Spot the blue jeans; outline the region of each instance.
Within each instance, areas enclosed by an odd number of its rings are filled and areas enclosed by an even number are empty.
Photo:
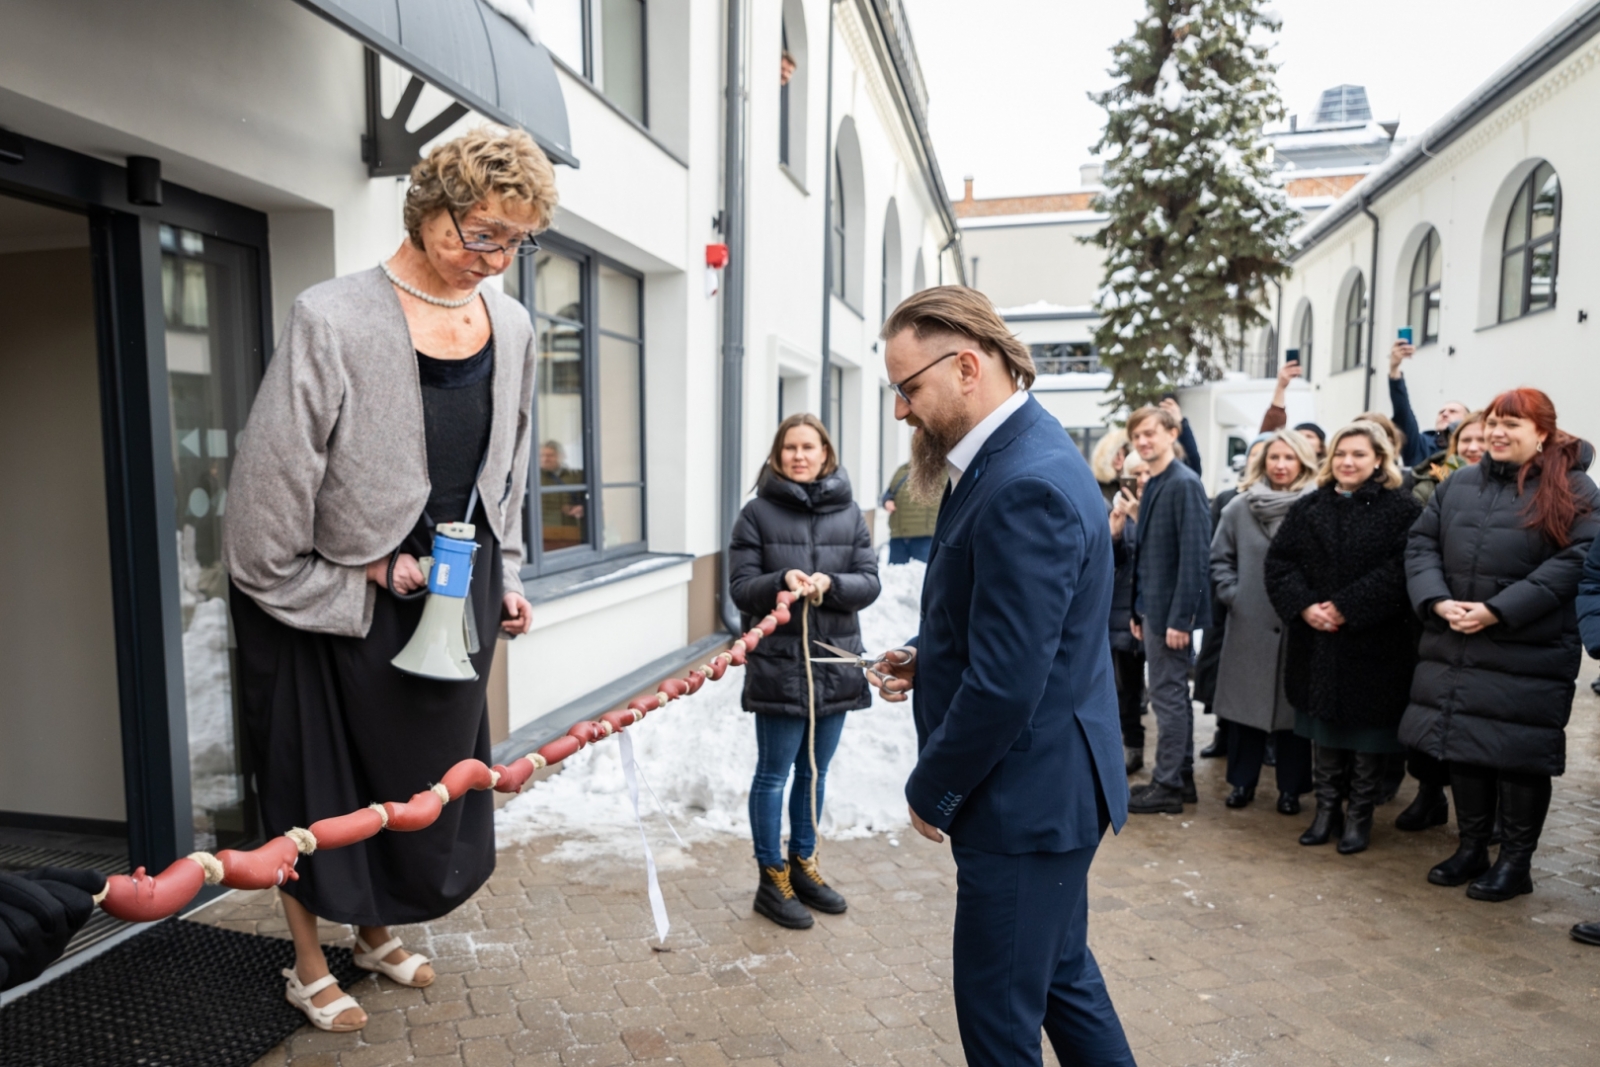
[[[926,563],[930,554],[933,537],[913,537],[891,538],[889,542],[889,564],[904,564],[916,559]]]
[[[759,757],[750,792],[749,813],[757,861],[764,867],[780,867],[785,861],[782,846],[783,793],[792,766],[795,779],[789,802],[790,853],[807,858],[815,854],[816,836],[811,821],[810,793],[811,783],[810,756],[807,743],[808,719],[797,716],[758,713],[754,715]],[[817,811],[820,819],[828,765],[837,747],[847,714],[840,713],[817,719],[815,744],[818,773],[817,790]]]

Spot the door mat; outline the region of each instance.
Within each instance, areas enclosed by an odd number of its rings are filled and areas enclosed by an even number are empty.
[[[0,1067],[248,1067],[307,1022],[304,1015],[286,1002],[280,969],[293,966],[293,946],[289,940],[242,933],[179,919],[168,919],[0,1009]],[[349,949],[324,947],[331,970],[345,989],[367,974],[355,966]]]

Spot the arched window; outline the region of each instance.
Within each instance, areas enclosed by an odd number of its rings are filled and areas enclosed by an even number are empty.
[[[843,180],[843,167],[836,156],[832,201],[830,207],[830,225],[832,230],[831,253],[831,282],[833,294],[843,300],[846,293],[846,263],[849,237],[846,221],[846,193]]]
[[[1442,252],[1438,231],[1430,228],[1417,252],[1412,265],[1409,289],[1409,323],[1415,332],[1416,345],[1435,343],[1439,338],[1441,301]]]
[[[885,320],[901,299],[903,271],[900,227],[896,202],[891,197],[886,211],[883,230],[882,269],[880,292],[880,321]]]
[[[1561,206],[1560,180],[1549,163],[1539,163],[1519,188],[1507,220],[1502,246],[1499,321],[1505,322],[1555,305]]]
[[[1344,306],[1342,371],[1360,367],[1363,361],[1368,305],[1363,275],[1357,273],[1351,282]]]

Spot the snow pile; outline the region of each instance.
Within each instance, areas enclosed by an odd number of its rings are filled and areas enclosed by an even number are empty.
[[[722,834],[749,837],[748,790],[757,758],[752,717],[740,709],[741,675],[737,669],[694,695],[676,701],[630,730],[639,769],[673,825],[689,843]],[[565,761],[566,770],[535,785],[496,813],[497,840],[502,848],[544,835],[563,835],[566,839],[551,857],[576,860],[602,854],[636,855],[640,846],[615,740],[609,740],[587,748]],[[916,744],[909,703],[887,704],[875,695],[872,709],[850,713],[829,774],[822,823],[823,837],[840,839],[893,830],[908,824],[903,786],[915,762]],[[923,563],[880,567],[883,590],[877,602],[861,614],[864,644],[870,654],[898,646],[917,632]],[[647,789],[641,788],[641,810],[659,863],[677,867],[685,862],[672,837]]]

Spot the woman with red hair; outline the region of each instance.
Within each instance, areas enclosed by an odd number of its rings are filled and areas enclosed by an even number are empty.
[[[1586,556],[1600,529],[1600,491],[1585,472],[1595,456],[1591,445],[1557,428],[1555,407],[1547,395],[1529,387],[1501,393],[1486,410],[1487,456],[1442,482],[1409,535],[1406,563],[1410,599],[1424,623],[1411,699],[1399,732],[1403,743],[1449,764],[1460,838],[1457,853],[1428,872],[1429,882],[1447,886],[1467,885],[1469,898],[1501,902],[1532,891],[1530,866],[1551,798],[1552,778],[1565,770],[1565,735],[1582,654],[1574,603]],[[1498,805],[1502,823],[1501,848],[1492,866],[1487,852]]]

